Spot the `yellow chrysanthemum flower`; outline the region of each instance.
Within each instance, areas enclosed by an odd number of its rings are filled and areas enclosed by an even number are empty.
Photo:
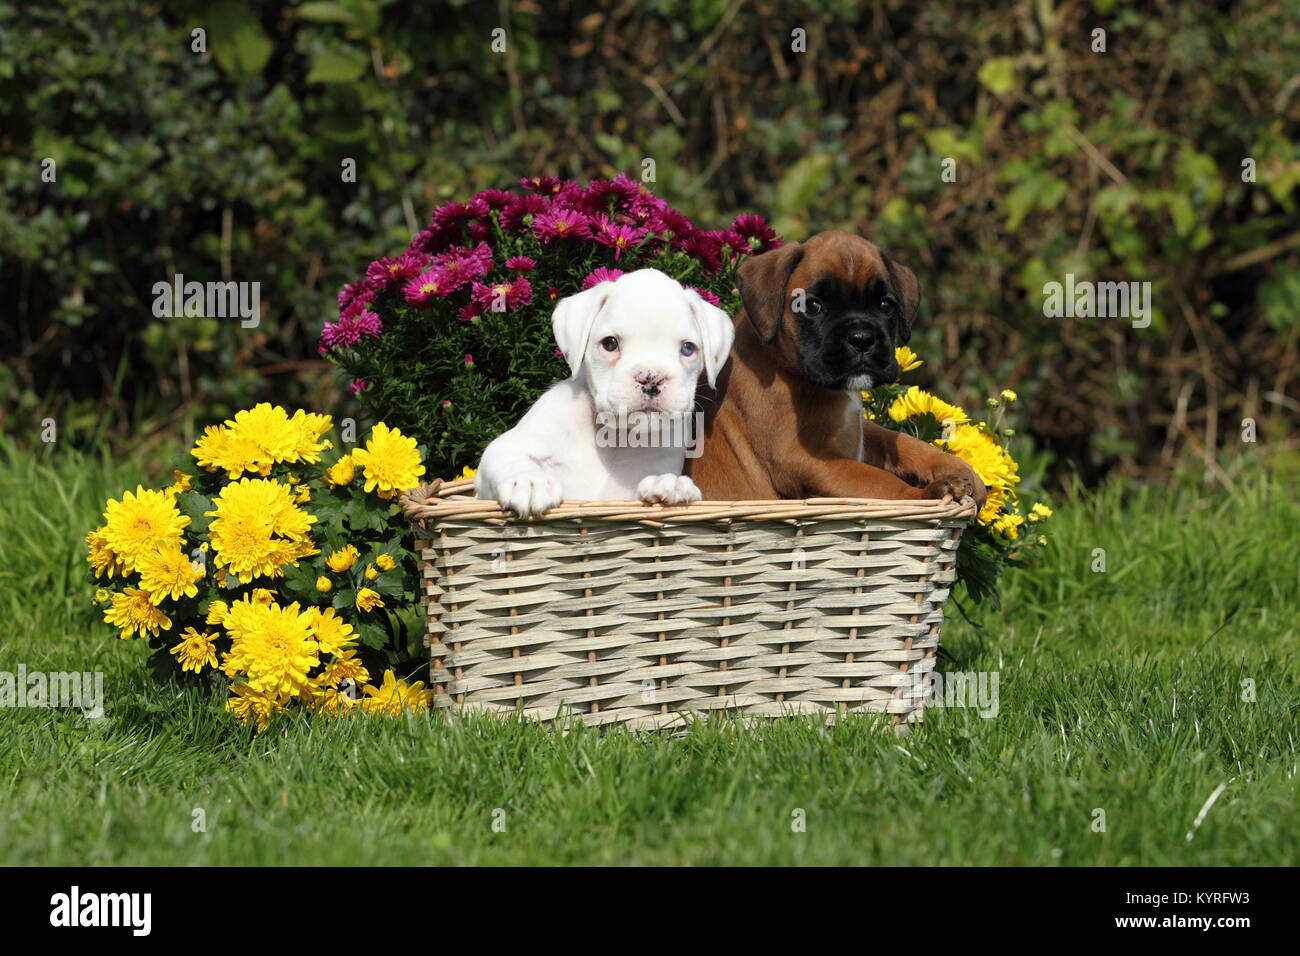
[[[127,571],[135,570],[137,560],[157,549],[180,548],[183,529],[190,524],[190,519],[179,512],[171,495],[137,486],[135,494],[124,492],[121,502],[109,499],[104,515],[105,524],[100,537],[102,544],[113,552]]]
[[[383,571],[388,571],[394,569],[395,562],[392,556],[386,553],[377,556],[375,562],[379,569]]]
[[[253,408],[240,411],[222,426],[210,426],[196,444],[192,453],[199,465],[210,470],[225,470],[232,480],[247,471],[264,476],[269,474],[272,465],[282,462],[317,462],[323,445],[319,437],[333,425],[330,416],[298,411],[291,418],[284,408],[261,402]]]
[[[951,422],[955,424],[969,423],[969,417],[965,411],[959,407],[946,402],[916,386],[912,386],[902,395],[895,399],[888,409],[888,413],[893,421],[899,422],[928,413],[932,414],[939,423]]]
[[[1018,538],[1018,530],[1024,519],[1021,515],[1011,512],[1004,512],[995,519],[989,526],[990,530],[995,534],[1014,540]]]
[[[214,642],[216,633],[199,633],[192,626],[181,633],[182,642],[171,649],[170,653],[177,657],[183,672],[199,673],[204,666],[216,668],[217,663]]]
[[[320,453],[326,445],[319,438],[332,427],[332,416],[306,412],[298,409],[291,420],[296,436],[293,461],[315,463],[319,461]]]
[[[167,494],[174,496],[183,492],[191,490],[191,475],[177,469],[173,469],[173,482],[166,490]]]
[[[901,373],[909,372],[925,364],[913,351],[910,347],[904,346],[900,346],[895,348],[895,357]]]
[[[141,589],[128,587],[123,592],[112,595],[112,606],[105,611],[104,621],[121,629],[120,637],[126,639],[136,635],[154,637],[161,631],[170,630],[172,622],[162,611],[151,603],[149,593]]]
[[[355,649],[349,648],[337,655],[335,659],[325,665],[322,673],[325,685],[333,687],[340,687],[344,681],[351,680],[358,688],[370,680],[369,672],[359,658]]]
[[[349,544],[346,548],[335,551],[326,559],[326,563],[330,570],[336,573],[343,573],[351,568],[359,556],[359,552],[355,546]]]
[[[282,704],[274,696],[259,692],[243,683],[233,685],[231,689],[232,696],[227,700],[226,709],[245,723],[254,722],[259,733],[266,729],[273,715],[282,711]]]
[[[368,565],[365,570],[364,575],[365,579],[372,582],[378,575],[378,570],[372,565]]]
[[[204,577],[204,571],[196,568],[189,558],[179,549],[157,549],[151,553],[140,558],[137,567],[140,573],[140,587],[149,592],[151,602],[157,606],[166,598],[197,597],[197,581]]]
[[[423,689],[423,682],[418,681],[408,686],[405,681],[397,680],[391,668],[385,672],[382,685],[377,689],[372,685],[365,685],[364,692],[366,697],[362,704],[363,709],[368,713],[377,713],[397,716],[408,710],[415,712],[428,708],[434,696],[433,691]]]
[[[273,576],[281,565],[313,553],[308,532],[316,518],[294,505],[289,487],[273,480],[244,478],[226,486],[214,502],[215,510],[206,514],[213,517],[208,534],[216,553],[216,564],[231,571],[245,584],[256,576]]]
[[[403,436],[397,429],[390,429],[381,422],[375,425],[364,449],[357,449],[352,452],[352,457],[357,466],[362,468],[365,480],[364,492],[376,491],[381,498],[390,499],[400,493],[415,487],[426,469],[421,465],[415,438]]]
[[[214,600],[209,603],[206,613],[205,623],[212,625],[222,625],[228,612],[228,607],[227,603],[221,600]]]
[[[313,617],[312,613],[300,613],[297,602],[282,608],[277,603],[260,604],[245,597],[231,606],[225,626],[233,642],[227,661],[228,666],[247,675],[247,683],[254,690],[279,698],[296,695],[308,682],[310,671],[320,663],[318,642],[314,638]]]
[[[290,564],[297,566],[300,560],[319,553],[310,540],[292,541],[284,539],[275,539],[268,555],[269,561],[275,566],[269,576],[273,578],[283,578],[283,566]]]
[[[456,477],[458,479],[468,479],[476,476],[476,469],[466,465]]]
[[[325,471],[322,479],[332,487],[344,487],[352,481],[355,474],[355,466],[351,454],[345,454]]]
[[[272,463],[297,459],[299,445],[303,437],[302,430],[292,422],[284,408],[263,402],[251,408],[237,412],[234,419],[225,421],[226,427],[235,435],[245,438],[255,443],[261,451],[261,460],[268,460]]]
[[[246,471],[261,473],[269,470],[271,462],[257,443],[223,426],[209,426],[198,440],[191,453],[198,465],[209,471],[224,470],[233,481]]]
[[[96,579],[105,575],[109,580],[118,575],[125,576],[127,572],[124,566],[115,553],[107,545],[104,540],[104,528],[98,528],[86,535],[85,540],[90,548],[86,559],[91,565]]]
[[[305,612],[310,619],[310,624],[321,653],[337,655],[356,640],[351,625],[336,615],[334,608],[322,610],[313,606]]]
[[[992,435],[969,425],[957,425],[948,441],[939,438],[934,444],[961,458],[974,469],[986,486],[1010,489],[1019,482],[1018,465]]]
[[[363,587],[357,593],[355,602],[355,606],[361,611],[366,612],[378,608],[384,608],[385,604],[378,593],[372,589]]]
[[[1035,503],[1031,509],[1029,520],[1034,521],[1051,517],[1054,512],[1047,506],[1041,503]]]
[[[323,687],[312,703],[313,708],[319,713],[328,716],[342,716],[351,714],[359,707],[360,703],[359,699],[334,687]]]

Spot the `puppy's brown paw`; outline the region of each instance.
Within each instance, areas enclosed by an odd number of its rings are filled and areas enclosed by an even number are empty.
[[[922,489],[922,497],[926,499],[940,499],[948,497],[958,500],[969,495],[973,497],[979,479],[973,474],[952,473],[954,474],[937,477]],[[980,490],[983,491],[983,486],[980,482]]]

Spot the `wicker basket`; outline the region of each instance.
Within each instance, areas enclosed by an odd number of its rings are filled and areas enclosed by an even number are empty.
[[[420,554],[435,706],[645,728],[670,727],[712,710],[761,717],[808,713],[837,717],[851,711],[887,714],[894,725],[922,719],[925,675],[932,671],[960,535],[975,508],[964,502],[833,499],[699,503],[673,507],[627,502],[566,501],[539,519],[523,521],[490,502],[473,499],[472,479],[426,484],[401,497]]]

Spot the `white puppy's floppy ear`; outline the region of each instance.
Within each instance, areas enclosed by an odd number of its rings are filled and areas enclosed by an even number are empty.
[[[715,385],[718,374],[728,359],[734,336],[734,324],[724,311],[708,302],[692,289],[683,289],[693,313],[702,338],[701,347],[707,381],[710,388]]]
[[[555,308],[552,321],[554,337],[571,370],[571,374],[576,375],[583,363],[589,337],[596,318],[612,291],[615,282],[602,280],[591,288],[560,300]]]

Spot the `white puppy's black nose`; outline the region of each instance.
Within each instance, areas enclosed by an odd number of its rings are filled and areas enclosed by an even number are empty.
[[[658,395],[666,381],[667,377],[661,373],[651,370],[639,372],[635,377],[636,383],[645,395],[652,398]]]

